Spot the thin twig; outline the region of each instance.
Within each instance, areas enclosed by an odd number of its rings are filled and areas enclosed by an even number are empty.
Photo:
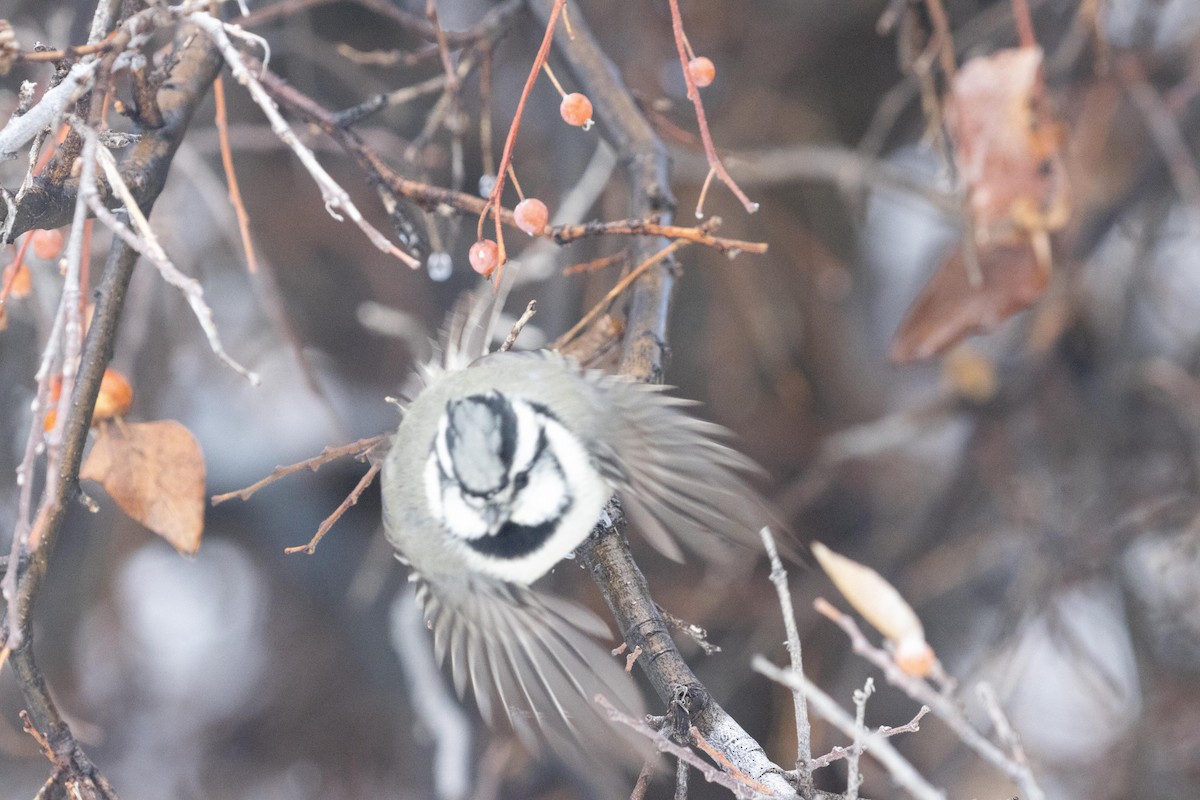
[[[340,209],[360,228],[378,249],[395,257],[414,269],[421,268],[421,262],[395,245],[366,220],[346,192],[317,161],[315,155],[296,136],[258,80],[248,70],[240,53],[229,38],[225,24],[206,13],[194,13],[188,16],[188,20],[202,29],[218,47],[237,81],[248,89],[252,98],[267,117],[273,131],[294,153],[317,183],[327,210],[336,219],[341,220]]]
[[[661,236],[672,239],[685,239],[733,256],[741,252],[760,254],[767,253],[768,244],[764,242],[754,242],[713,236],[711,232],[721,224],[721,217],[711,217],[704,226],[692,227],[659,224],[643,220],[619,220],[607,222],[592,222],[573,225],[561,225],[547,229],[546,235],[561,245],[586,237],[616,234],[644,236]]]
[[[271,474],[243,489],[213,496],[210,503],[215,506],[235,497],[245,501],[258,491],[288,475],[307,469],[315,473],[321,466],[346,456],[363,457],[384,440],[387,436],[379,435],[336,447],[327,447],[317,456],[289,465],[277,466]]]
[[[978,731],[970,722],[957,704],[923,680],[903,672],[888,653],[872,645],[851,617],[843,613],[822,598],[818,598],[813,604],[817,611],[837,624],[849,637],[853,651],[873,664],[882,671],[888,682],[900,688],[913,699],[927,706],[954,731],[960,740],[1006,776],[1021,789],[1024,800],[1044,800],[1045,795],[1028,766],[1016,762]]]
[[[730,176],[717,153],[712,139],[700,94],[689,69],[681,13],[678,0],[669,0],[673,28],[676,45],[687,89],[687,93],[694,106],[699,131],[710,167],[742,204],[749,214],[758,211],[759,204],[750,200]],[[703,217],[702,208],[698,206],[696,210],[697,219]]]
[[[865,723],[865,712],[867,701],[874,692],[874,679],[868,676],[863,688],[854,692],[853,699],[855,707],[854,734],[851,748],[847,758],[847,783],[846,800],[858,800],[858,791],[863,781],[863,777],[859,767],[860,756],[864,749],[863,740],[866,732]]]
[[[482,228],[483,217],[490,207],[493,212],[498,249],[498,263],[495,278],[498,287],[506,257],[506,253],[501,224],[502,199],[507,169],[510,163],[525,104],[548,53],[553,40],[555,25],[566,0],[556,0],[550,13],[543,38],[521,94],[506,139],[496,176],[496,182],[490,194],[480,218],[480,232]]]
[[[936,45],[941,67],[948,85],[953,85],[956,77],[956,63],[953,39],[948,18],[941,0],[925,0],[925,4],[933,29],[934,40]]]
[[[653,776],[656,758],[651,757],[644,762],[636,781],[629,800],[644,800],[647,791]]]
[[[537,306],[536,300],[530,300],[525,310],[521,316],[515,323],[512,329],[498,350],[504,352],[512,349],[518,337],[523,329],[536,313]]]
[[[650,726],[643,720],[632,717],[620,711],[602,695],[597,694],[593,700],[607,712],[610,720],[626,725],[652,742],[659,751],[670,754],[698,771],[708,782],[717,784],[729,790],[740,800],[752,800],[757,797],[758,793],[741,781],[717,769],[697,755],[690,749],[673,741],[662,732]]]
[[[756,791],[765,794],[771,794],[771,789],[748,776],[721,753],[711,746],[695,726],[691,726],[688,731],[691,738],[691,744],[701,750],[711,758],[726,772]]]
[[[602,314],[607,307],[643,274],[652,267],[683,247],[691,243],[689,240],[675,240],[641,263],[620,280],[599,302],[553,344],[551,349],[560,349],[568,344],[583,330]]]
[[[355,133],[340,126],[336,115],[324,108],[271,71],[257,68],[257,62],[252,57],[245,57],[245,63],[260,72],[263,86],[276,101],[294,110],[314,123],[343,147],[373,179],[383,184],[393,193],[427,207],[449,207],[464,213],[484,216],[490,208],[499,215],[504,226],[516,227],[512,211],[502,206],[496,211],[489,201],[472,194],[453,190],[406,178],[397,173]],[[761,253],[767,250],[766,243],[737,240],[711,235],[720,217],[712,217],[702,225],[691,227],[668,225],[657,221],[635,219],[560,225],[546,228],[541,237],[563,243],[594,236],[617,235],[655,239],[666,237],[690,240],[726,253],[742,252]]]
[[[261,379],[256,373],[246,368],[230,356],[220,340],[211,309],[206,303],[202,286],[196,279],[186,275],[175,266],[164,251],[148,221],[121,175],[115,160],[106,148],[98,148],[97,159],[114,193],[124,202],[136,233],[118,219],[103,203],[93,182],[81,182],[79,192],[97,218],[101,219],[117,236],[151,261],[165,281],[182,292],[206,336],[211,349],[218,358],[253,385],[260,385]],[[76,129],[90,142],[95,140],[96,134],[86,126],[76,125]]]
[[[802,651],[786,572],[781,561],[773,535],[768,527],[764,527],[759,531],[771,566],[770,578],[776,590],[785,626],[791,668],[794,673],[803,674]],[[801,693],[793,692],[793,697],[797,742],[796,767],[800,778],[799,785],[800,794],[807,797],[812,795],[814,789],[810,763],[812,758],[811,739],[811,728],[805,696]]]
[[[356,504],[363,491],[369,486],[383,465],[379,462],[373,463],[351,492],[327,518],[323,521],[310,541],[305,545],[284,548],[284,554],[293,554],[302,552],[311,556],[315,551],[316,546],[328,531],[350,507]]]
[[[751,665],[754,670],[783,685],[795,692],[803,692],[814,711],[834,725],[846,735],[853,738],[855,731],[854,720],[837,703],[802,674],[777,667],[761,655],[755,655]],[[864,745],[875,759],[880,762],[899,785],[919,800],[945,800],[945,793],[934,787],[882,736],[872,734],[864,739]]]
[[[708,633],[706,629],[693,623],[689,623],[656,604],[657,610],[666,622],[670,624],[673,629],[687,636],[695,642],[706,655],[712,655],[721,651],[720,647],[708,641]]]
[[[875,730],[876,734],[888,738],[903,733],[909,733],[920,732],[920,720],[930,712],[929,707],[923,705],[911,721],[904,725],[895,727],[881,726]],[[848,758],[855,749],[855,746],[848,747],[834,746],[828,754],[813,758],[813,771],[825,767],[841,759]],[[857,749],[865,752],[866,746],[860,742]]]
[[[983,681],[976,686],[976,691],[995,728],[998,738],[1008,749],[1014,761],[1028,768],[1029,764],[1028,758],[1020,738],[1000,705],[994,689],[989,682]]]
[[[1013,14],[1018,35],[1018,41],[1022,47],[1030,48],[1038,46],[1029,5],[1027,0],[1012,0]]]
[[[250,273],[256,273],[258,267],[249,227],[249,219],[241,195],[236,173],[234,166],[228,132],[228,123],[225,92],[222,79],[219,75],[214,82],[213,91],[215,106],[215,126],[217,130],[223,168],[227,184],[229,198],[235,213],[242,244],[247,262],[247,268]]]

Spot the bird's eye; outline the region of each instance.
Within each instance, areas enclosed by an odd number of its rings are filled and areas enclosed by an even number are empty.
[[[513,486],[515,491],[521,491],[528,485],[529,481],[528,471],[523,471],[516,474],[513,479]]]

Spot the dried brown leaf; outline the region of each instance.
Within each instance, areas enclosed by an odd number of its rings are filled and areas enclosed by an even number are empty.
[[[99,482],[122,510],[134,519],[165,539],[182,554],[191,555],[199,549],[203,527],[205,488],[205,463],[199,443],[188,429],[177,421],[165,420],[145,423],[103,424],[80,472],[81,478]]]
[[[894,362],[903,363],[939,355],[971,334],[990,330],[1011,316],[1029,307],[1042,294],[1049,282],[1049,270],[1038,258],[1033,246],[1027,240],[979,248],[977,254],[982,279],[979,286],[971,286],[964,264],[962,248],[956,248],[943,262],[910,309],[893,342],[891,357]]]
[[[1039,47],[1004,49],[993,54],[970,59],[958,71],[946,101],[946,120],[953,144],[956,164],[967,190],[970,211],[979,242],[1010,239],[1016,231],[1047,231],[1062,228],[1069,213],[1068,180],[1061,153],[1065,137],[1065,127],[1053,118],[1048,107],[1042,71],[1043,54]]]
[[[856,561],[831,550],[820,542],[813,542],[812,550],[818,562],[848,602],[878,631],[893,642],[908,641],[924,641],[923,627],[915,612],[892,585],[876,571]]]

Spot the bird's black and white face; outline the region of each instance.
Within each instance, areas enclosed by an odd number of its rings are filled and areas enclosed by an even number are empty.
[[[501,579],[527,584],[549,570],[587,536],[611,490],[595,470],[583,446],[545,406],[493,391],[447,402],[425,468],[425,489],[432,516],[441,523],[447,535],[463,544],[462,552],[472,568]]]

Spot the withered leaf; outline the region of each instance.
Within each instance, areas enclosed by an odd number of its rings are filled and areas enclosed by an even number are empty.
[[[890,354],[893,361],[903,363],[939,355],[971,334],[990,330],[1014,314],[1031,306],[1048,285],[1049,272],[1045,264],[1039,264],[1034,248],[1027,240],[981,247],[977,252],[982,281],[978,287],[970,284],[961,247],[957,247],[942,263],[909,311],[896,336]]]
[[[164,538],[182,554],[192,555],[199,549],[203,527],[205,490],[205,464],[200,445],[190,431],[178,421],[164,420],[144,423],[106,423],[100,427],[97,438],[81,469],[80,478],[99,482],[122,510],[135,520]]]
[[[1005,50],[968,60],[957,74],[946,101],[946,118],[954,150],[955,162],[968,192],[970,212],[980,241],[1009,238],[1016,231],[1049,231],[1063,227],[1069,212],[1068,182],[1061,151],[1065,137],[1064,127],[1053,118],[1048,107],[1042,73],[1043,54],[1040,48],[1025,47]]]

